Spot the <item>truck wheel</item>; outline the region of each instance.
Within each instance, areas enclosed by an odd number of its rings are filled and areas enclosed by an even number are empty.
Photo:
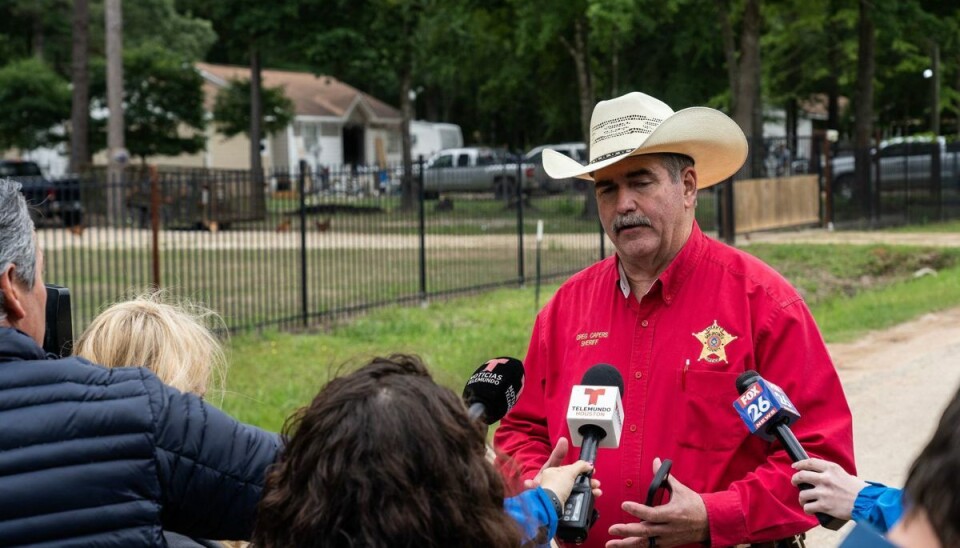
[[[61,214],[63,226],[68,228],[82,224],[83,218],[83,211],[72,210],[65,212]]]
[[[496,199],[500,200],[513,199],[516,195],[516,184],[514,178],[502,178],[494,181],[494,195]]]
[[[856,181],[853,175],[848,174],[838,177],[833,183],[832,191],[835,198],[840,198],[846,201],[851,200],[855,194]]]

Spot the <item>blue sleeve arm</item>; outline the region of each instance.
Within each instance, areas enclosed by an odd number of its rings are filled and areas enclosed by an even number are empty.
[[[902,499],[902,490],[888,487],[878,483],[868,482],[868,486],[862,489],[857,495],[852,513],[852,519],[858,523],[866,523],[883,533],[887,533],[900,518],[903,512]]]
[[[555,535],[557,530],[558,520],[553,504],[541,487],[534,489],[527,490],[516,496],[504,500],[504,509],[520,526],[523,533],[523,539],[524,545],[533,540],[537,546],[546,546]]]

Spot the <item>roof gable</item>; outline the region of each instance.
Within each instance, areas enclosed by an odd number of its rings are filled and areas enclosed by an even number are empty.
[[[366,118],[372,121],[387,122],[399,122],[401,118],[401,111],[331,76],[322,75],[318,76],[304,72],[263,69],[262,73],[263,87],[282,87],[286,95],[293,102],[296,115],[330,117],[347,120],[356,108],[362,108]],[[217,92],[228,85],[231,80],[247,80],[251,77],[249,67],[211,64],[198,62],[196,66],[205,79],[204,89],[207,107],[211,109]]]

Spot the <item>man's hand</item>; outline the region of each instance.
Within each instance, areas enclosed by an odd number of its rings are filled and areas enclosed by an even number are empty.
[[[528,489],[532,489],[540,486],[544,470],[548,468],[553,468],[559,466],[565,458],[569,448],[569,443],[566,438],[560,437],[550,456],[545,464],[541,468],[540,472],[532,479],[524,480],[524,488]]]
[[[622,504],[623,510],[639,519],[640,523],[617,524],[610,527],[609,531],[611,535],[626,537],[621,540],[607,541],[606,548],[629,547],[647,547],[649,537],[656,537],[657,547],[668,547],[705,541],[709,540],[709,525],[705,506],[700,495],[688,488],[670,475],[668,479],[672,492],[669,502],[663,506],[651,507],[634,502],[627,501]],[[661,460],[657,457],[653,462],[654,474],[660,468]]]
[[[791,466],[799,472],[794,474],[791,480],[794,486],[798,486],[803,483],[813,485],[812,489],[801,490],[799,494],[799,501],[805,512],[811,515],[820,512],[841,519],[850,520],[856,497],[861,490],[868,485],[866,482],[845,472],[838,464],[820,459],[811,458],[796,462]]]

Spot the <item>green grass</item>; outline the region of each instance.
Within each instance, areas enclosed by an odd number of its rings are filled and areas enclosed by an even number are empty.
[[[393,306],[371,312],[323,332],[294,334],[274,331],[239,335],[231,341],[232,356],[223,408],[240,419],[277,431],[287,415],[308,402],[327,380],[339,370],[357,366],[375,355],[396,352],[417,353],[428,362],[440,382],[459,393],[470,373],[485,360],[494,355],[524,357],[535,314],[533,286],[522,289],[506,289],[430,303],[428,308]],[[925,313],[960,304],[960,251],[881,246],[750,245],[748,251],[763,258],[798,285],[807,287],[811,308],[828,343],[850,340],[867,330],[887,327]],[[912,272],[921,265],[936,265],[939,275],[913,279]],[[556,283],[543,289],[541,305],[554,293]]]
[[[853,340],[871,330],[886,328],[917,317],[923,314],[946,309],[960,304],[960,267],[953,267],[939,272],[936,276],[926,276],[916,279],[899,280],[876,290],[862,292],[851,298],[833,298],[813,306],[812,311],[827,342],[844,342]]]
[[[231,363],[223,409],[240,419],[274,430],[279,429],[285,417],[298,407],[307,403],[331,376],[341,369],[359,366],[373,356],[399,352],[419,354],[429,364],[439,382],[457,391],[461,390],[468,375],[484,361],[495,355],[524,356],[535,312],[534,288],[523,289],[506,289],[431,303],[428,308],[394,306],[374,311],[324,332],[308,334],[297,334],[274,331],[238,335],[230,341]],[[557,287],[553,284],[541,296],[541,305]]]
[[[954,220],[942,222],[934,222],[926,224],[916,224],[887,229],[891,232],[908,233],[926,232],[945,233],[953,232],[960,233],[960,220]]]

